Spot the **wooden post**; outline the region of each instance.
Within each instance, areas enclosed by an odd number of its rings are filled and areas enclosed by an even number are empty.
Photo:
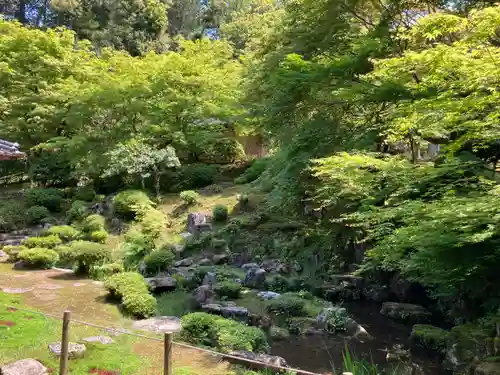
[[[66,375],[67,371],[68,356],[69,336],[69,325],[71,317],[71,311],[65,311],[63,317],[62,337],[61,344],[60,367],[59,375]]]
[[[164,338],[164,375],[172,375],[172,333],[165,333]]]

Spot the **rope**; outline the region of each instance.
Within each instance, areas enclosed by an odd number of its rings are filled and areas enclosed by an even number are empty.
[[[261,362],[233,355],[218,352],[213,350],[202,348],[184,343],[175,341],[173,341],[172,344],[182,347],[203,352],[226,359],[232,359],[241,362],[246,362],[248,363],[282,372],[293,373],[303,375],[319,375],[315,373],[299,369],[268,364]],[[72,319],[69,322],[84,325],[108,331],[113,331],[132,336],[147,339],[158,342],[162,342],[165,340],[154,337],[130,332],[121,328],[115,328],[102,326],[95,324]],[[60,316],[16,307],[14,306],[5,306],[6,308],[40,315],[60,320],[63,320]]]

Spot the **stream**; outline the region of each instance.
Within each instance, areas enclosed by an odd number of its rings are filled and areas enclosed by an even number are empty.
[[[386,350],[396,344],[401,344],[408,348],[408,340],[412,327],[399,323],[380,314],[380,304],[367,302],[351,302],[343,305],[357,322],[363,326],[375,339],[365,342],[361,342],[355,339],[346,338],[341,335],[326,335],[292,336],[287,340],[274,342],[271,348],[272,355],[284,357],[291,367],[304,369],[308,371],[321,373],[332,372],[332,368],[341,369],[343,362],[343,351],[347,345],[352,356],[358,359],[363,359],[376,364],[379,368],[389,367],[386,358]],[[426,375],[440,374],[440,361],[436,358],[429,357],[422,353],[412,353],[412,362],[420,366]]]

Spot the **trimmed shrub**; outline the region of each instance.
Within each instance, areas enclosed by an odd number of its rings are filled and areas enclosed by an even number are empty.
[[[74,194],[74,198],[81,201],[91,202],[95,199],[96,194],[91,185],[86,185],[88,186],[82,186],[77,188]]]
[[[181,192],[179,196],[184,205],[190,206],[191,205],[197,204],[199,199],[199,194],[196,192],[192,190],[189,190]]]
[[[104,245],[92,242],[86,241],[77,241],[70,244],[74,252],[74,258],[76,262],[77,268],[77,272],[82,273],[88,274],[91,267],[98,266],[107,263],[111,261],[111,252],[109,248]]]
[[[72,202],[71,207],[68,211],[67,214],[66,220],[68,223],[72,223],[76,221],[81,221],[86,218],[89,214],[89,211],[87,205],[84,201],[77,200],[77,201]]]
[[[155,315],[156,310],[157,306],[157,302],[155,298],[150,294],[138,293],[132,293],[124,296],[122,303],[124,310],[131,315],[138,318],[147,318]]]
[[[19,229],[25,226],[26,220],[26,216],[22,209],[20,211],[20,203],[16,201],[10,200],[5,200],[1,199],[0,202],[0,231],[9,231]]]
[[[43,220],[50,216],[50,212],[46,207],[42,206],[32,206],[25,211],[25,219],[28,224],[39,224],[43,222]]]
[[[244,350],[258,352],[268,350],[268,345],[264,333],[259,329],[255,327],[250,327],[238,322],[205,313],[198,312],[185,315],[181,318],[182,328],[181,335],[181,339],[188,342],[200,345],[211,346],[216,348],[223,352],[230,352],[236,350]]]
[[[94,279],[101,280],[116,274],[124,272],[124,268],[122,264],[116,263],[108,263],[110,264],[106,264],[99,266],[92,267],[90,271],[90,276]]]
[[[54,248],[54,252],[55,251],[58,253],[59,257],[59,264],[66,266],[70,268],[72,267],[75,261],[75,253],[72,247],[67,245],[59,245]]]
[[[24,195],[26,204],[28,207],[34,206],[43,206],[50,210],[56,212],[60,210],[63,199],[63,193],[57,189],[53,188],[35,188],[27,190]]]
[[[80,238],[82,233],[75,228],[74,228],[68,225],[65,225],[61,226],[54,226],[48,229],[47,232],[50,235],[58,236],[61,240],[66,241],[72,241]]]
[[[160,211],[156,209],[151,208],[144,212],[139,214],[136,218],[139,222],[140,228],[141,233],[145,235],[154,240],[158,239],[163,231],[167,225],[167,219],[165,215]]]
[[[213,220],[216,222],[226,222],[228,218],[229,213],[228,212],[228,208],[224,205],[216,205],[213,209],[212,213],[213,215]]]
[[[53,250],[42,248],[33,248],[20,251],[17,258],[29,267],[46,269],[52,267],[56,264],[59,259],[58,253]]]
[[[213,184],[218,172],[217,166],[210,164],[188,164],[181,167],[178,175],[179,181],[179,189],[186,189],[201,188]]]
[[[22,251],[28,249],[28,248],[24,246],[20,246],[6,245],[1,250],[5,252],[9,257],[9,262],[14,262],[18,261],[18,254]]]
[[[145,212],[149,209],[153,207],[153,203],[150,199],[147,194],[139,190],[126,190],[119,193],[115,196],[113,200],[113,204],[114,212],[119,216],[125,219],[133,220],[137,214]]]
[[[108,240],[109,234],[104,230],[99,230],[91,233],[90,233],[89,237],[88,237],[90,241],[102,244],[106,243],[107,238]]]
[[[111,297],[117,299],[122,299],[126,294],[139,293],[148,293],[148,286],[143,276],[138,273],[134,272],[124,272],[113,275],[106,279],[104,285],[108,292]]]
[[[216,285],[214,289],[218,296],[221,297],[225,297],[233,299],[235,299],[239,298],[242,288],[241,284],[234,282],[229,281],[225,281],[220,283]]]
[[[307,315],[306,308],[305,310],[306,305],[305,300],[298,297],[290,296],[282,296],[275,299],[267,301],[265,308],[268,313],[272,313],[277,315],[288,316],[303,316]]]
[[[144,263],[144,271],[146,275],[155,275],[164,270],[172,266],[174,262],[175,258],[175,254],[169,250],[155,250],[146,256],[143,261]]]
[[[81,225],[82,226],[82,230],[87,233],[91,233],[97,231],[104,230],[105,228],[105,218],[102,216],[97,214],[94,214],[90,215],[84,219]]]
[[[29,248],[54,248],[59,245],[62,244],[62,241],[58,236],[54,235],[48,235],[50,236],[38,237],[32,237],[28,238],[23,241],[23,245]]]

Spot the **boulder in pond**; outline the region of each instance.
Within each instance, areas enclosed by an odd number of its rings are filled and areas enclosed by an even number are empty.
[[[344,301],[353,301],[361,299],[361,290],[354,285],[346,282],[341,283],[343,284],[333,286],[328,289],[324,292],[325,298],[329,301],[333,302]]]
[[[264,269],[258,268],[250,268],[246,273],[243,283],[244,286],[254,289],[261,289],[264,287],[266,278],[266,272]]]
[[[47,368],[35,359],[23,359],[0,366],[0,374],[3,375],[46,375],[49,373]]]
[[[164,276],[160,277],[146,278],[145,280],[148,284],[150,288],[153,293],[157,293],[166,291],[170,291],[175,289],[177,285],[177,282],[175,278],[168,276]]]
[[[195,262],[195,259],[191,257],[188,257],[175,262],[174,265],[174,267],[188,267],[192,266]]]
[[[86,351],[86,347],[84,344],[80,344],[71,342],[69,342],[68,347],[68,358],[70,359],[79,358],[83,357]],[[50,351],[57,356],[61,356],[61,342],[57,342],[48,345]]]
[[[221,315],[226,318],[230,319],[241,320],[247,320],[249,316],[249,312],[247,308],[242,307],[234,305],[234,303],[230,304],[229,303],[223,304],[217,304],[213,303],[211,304],[206,304],[201,306],[202,310],[208,313],[217,315]]]
[[[362,277],[346,274],[344,275],[334,275],[330,276],[330,277],[332,281],[335,285],[341,285],[345,283],[352,285],[357,288],[362,288],[364,280]]]
[[[81,340],[90,343],[99,343],[104,345],[108,345],[114,343],[114,341],[111,337],[107,336],[93,336],[89,337],[86,337]]]
[[[385,302],[382,306],[380,313],[393,319],[411,323],[424,323],[429,321],[431,317],[431,313],[425,308],[419,305],[409,304],[405,303],[389,302]]]
[[[181,322],[179,318],[171,316],[161,316],[157,317],[136,321],[132,324],[132,328],[136,330],[147,331],[157,333],[175,333],[181,331]]]
[[[434,353],[440,354],[444,354],[446,350],[447,343],[449,336],[450,332],[446,330],[431,325],[421,324],[417,324],[413,326],[412,331],[410,335],[409,341],[413,349],[414,348],[419,348],[427,350]]]
[[[211,217],[204,213],[189,213],[187,219],[187,231],[192,234],[199,234],[205,232],[212,231]]]
[[[259,353],[255,353],[247,351],[234,351],[229,353],[230,355],[254,361],[261,362],[266,365],[284,367],[289,367],[285,359],[281,357],[277,356],[273,356],[265,354]]]
[[[371,285],[363,289],[362,293],[365,299],[377,302],[384,302],[389,300],[390,296],[390,292],[388,287],[379,285]]]
[[[209,304],[213,301],[215,294],[210,285],[203,285],[196,288],[193,292],[193,296],[194,300],[198,308],[202,305]]]
[[[258,293],[257,292],[257,296],[262,299],[265,300],[269,300],[277,298],[281,296],[281,294],[275,292],[269,291],[262,291]]]

